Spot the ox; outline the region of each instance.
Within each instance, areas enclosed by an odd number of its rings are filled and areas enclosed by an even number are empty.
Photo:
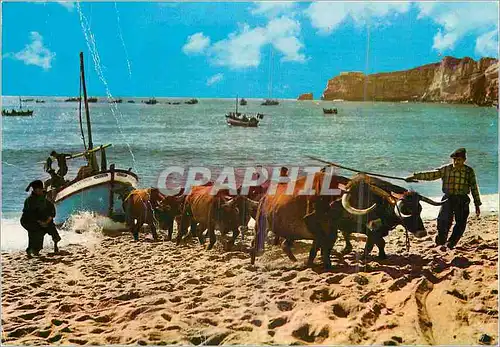
[[[227,189],[219,190],[215,196],[212,192],[213,186],[210,184],[202,186],[194,186],[186,197],[179,230],[177,237],[177,244],[180,244],[182,238],[186,233],[188,224],[191,224],[191,234],[197,234],[201,245],[204,241],[203,232],[208,229],[208,234],[210,241],[207,247],[208,250],[212,248],[216,242],[215,229],[219,230],[224,236],[232,230],[232,237],[228,245],[228,249],[233,245],[239,233],[239,227],[247,225],[253,210],[256,211],[257,203],[245,197],[239,195],[232,197]],[[197,228],[197,232],[192,230]]]
[[[173,228],[173,221],[176,215],[180,214],[182,207],[182,197],[175,196],[167,197],[160,192],[158,188],[149,188],[145,189],[134,189],[127,195],[123,201],[123,208],[125,212],[127,226],[131,231],[135,240],[137,241],[140,228],[145,223],[149,225],[154,239],[158,241],[158,236],[156,230],[158,225],[161,229],[168,228],[168,238],[171,239]]]

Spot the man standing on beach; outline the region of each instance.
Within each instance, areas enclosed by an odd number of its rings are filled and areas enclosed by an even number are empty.
[[[29,257],[33,255],[38,256],[40,251],[43,247],[43,238],[46,233],[52,236],[54,244],[54,252],[57,253],[59,251],[57,243],[61,240],[53,220],[56,214],[55,207],[53,203],[46,199],[43,183],[41,180],[35,180],[30,183],[26,189],[27,192],[32,187],[32,194],[25,200],[22,217],[21,218],[21,224],[28,232],[28,247],[26,251]]]
[[[480,217],[480,208],[481,202],[478,187],[474,170],[470,167],[464,164],[466,160],[466,148],[459,148],[450,155],[452,159],[452,163],[441,167],[436,170],[424,172],[416,173],[406,178],[406,182],[413,182],[416,180],[422,180],[429,181],[442,178],[442,190],[444,194],[442,200],[448,199],[441,207],[437,221],[438,234],[435,240],[437,247],[446,244],[449,249],[453,249],[461,238],[465,230],[468,216],[470,199],[468,195],[471,191],[474,200],[476,216]],[[453,217],[455,217],[455,225],[451,236],[448,240],[448,233],[453,221]]]

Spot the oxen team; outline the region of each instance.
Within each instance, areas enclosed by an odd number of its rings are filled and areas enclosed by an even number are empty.
[[[313,181],[313,191],[309,194],[303,194],[307,177],[298,178],[291,195],[286,183],[279,183],[275,192],[267,192],[264,185],[251,188],[248,195],[232,194],[228,189],[214,190],[213,184],[209,183],[202,186],[194,186],[187,195],[182,192],[174,196],[165,196],[157,188],[135,189],[124,198],[124,208],[127,218],[127,225],[136,240],[140,229],[144,223],[149,225],[153,238],[158,239],[157,228],[168,230],[168,240],[172,239],[174,219],[178,226],[176,241],[178,245],[189,235],[196,236],[201,244],[205,243],[205,231],[210,239],[207,249],[211,249],[216,241],[215,229],[220,231],[221,235],[232,234],[226,245],[227,250],[232,247],[242,228],[246,228],[251,216],[255,221],[254,236],[250,252],[252,265],[262,250],[269,231],[273,232],[276,242],[281,239],[283,250],[292,261],[297,261],[291,250],[294,240],[313,240],[308,262],[311,266],[319,250],[326,269],[331,267],[330,254],[340,230],[343,234],[346,244],[344,252],[351,252],[350,234],[354,232],[368,235],[363,256],[369,255],[375,244],[379,248],[379,258],[386,258],[384,237],[399,224],[416,237],[424,237],[426,233],[420,214],[422,209],[420,201],[439,206],[444,202],[436,202],[417,193],[376,178],[359,174],[350,179],[344,177],[323,172],[315,173]],[[338,194],[321,195],[321,183],[329,181],[329,188]]]

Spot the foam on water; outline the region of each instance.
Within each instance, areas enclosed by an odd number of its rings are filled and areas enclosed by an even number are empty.
[[[73,216],[59,229],[59,233],[62,239],[59,245],[62,247],[72,244],[77,244],[89,246],[100,242],[103,230],[117,230],[124,229],[124,224],[114,222],[108,218],[101,216],[96,216],[89,212],[83,212]],[[16,217],[10,214],[8,218],[2,218],[1,225],[1,251],[17,251],[26,249],[28,242],[28,236],[26,231],[21,225],[19,219],[20,216]],[[52,248],[53,244],[50,236],[46,235],[44,239],[44,248]]]

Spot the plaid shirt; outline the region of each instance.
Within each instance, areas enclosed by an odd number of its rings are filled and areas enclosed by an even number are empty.
[[[481,206],[481,201],[474,171],[471,167],[465,165],[459,169],[455,169],[452,164],[448,164],[437,169],[438,170],[416,173],[415,172],[414,177],[419,180],[431,181],[441,178],[442,180],[442,190],[444,194],[451,195],[467,195],[471,191],[475,206]]]

